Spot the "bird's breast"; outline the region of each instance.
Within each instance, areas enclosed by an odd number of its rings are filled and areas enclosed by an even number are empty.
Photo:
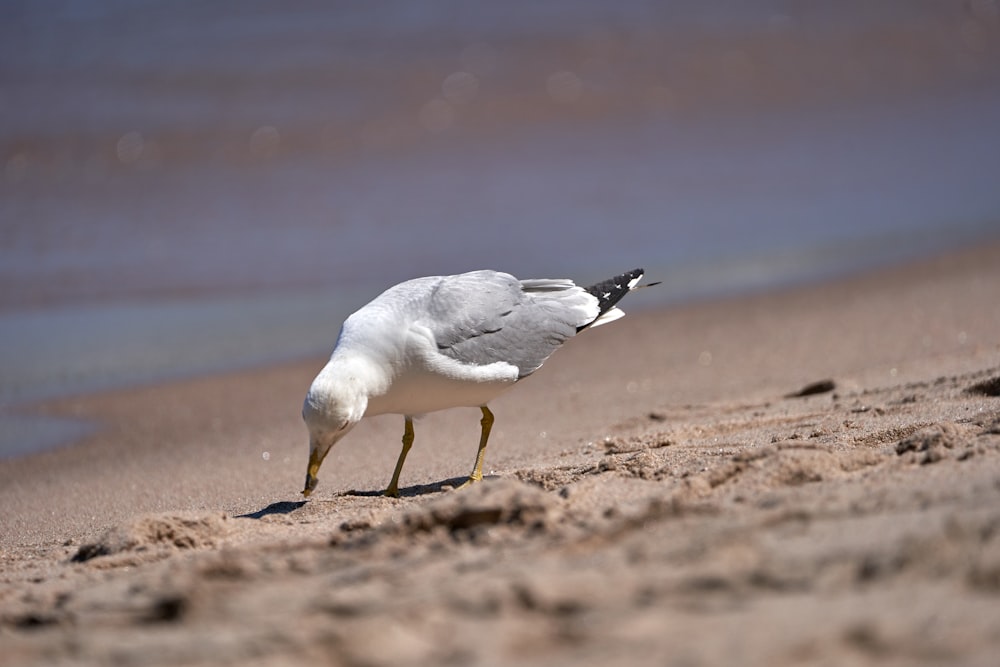
[[[514,384],[514,380],[470,381],[455,379],[420,370],[403,375],[395,380],[384,394],[377,396],[370,396],[365,416],[388,414],[418,415],[454,407],[476,407],[484,405]]]

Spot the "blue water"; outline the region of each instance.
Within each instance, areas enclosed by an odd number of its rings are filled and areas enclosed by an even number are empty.
[[[26,453],[71,440],[94,426],[31,416],[25,405],[48,398],[314,356],[328,352],[343,317],[393,282],[415,276],[490,267],[529,277],[569,277],[588,282],[640,264],[666,284],[643,294],[643,307],[825,278],[1000,237],[1000,24],[987,6],[853,2],[803,7],[776,1],[713,3],[523,3],[476,7],[450,2],[343,7],[307,3],[188,7],[151,0],[143,2],[24,2],[0,27],[0,165],[0,457]],[[448,88],[449,76],[458,71],[474,88]]]

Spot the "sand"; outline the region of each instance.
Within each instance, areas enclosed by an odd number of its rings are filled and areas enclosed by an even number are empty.
[[[674,664],[995,664],[1000,644],[1000,251],[996,245],[821,285],[642,312],[573,340],[538,372],[492,405],[497,422],[486,460],[487,480],[462,492],[450,489],[473,465],[479,412],[459,409],[420,419],[398,500],[378,496],[391,474],[403,422],[396,416],[364,422],[330,454],[312,500],[300,498],[307,448],[298,412],[304,391],[323,360],[64,400],[36,407],[38,412],[87,418],[101,425],[95,435],[72,447],[0,463],[0,665],[207,665]]]

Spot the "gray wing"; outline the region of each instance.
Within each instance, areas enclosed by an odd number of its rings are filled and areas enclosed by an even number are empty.
[[[521,379],[539,368],[545,360],[581,327],[593,321],[598,315],[598,300],[568,280],[531,280],[521,282],[508,274],[491,271],[479,271],[442,278],[432,291],[428,304],[429,320],[427,324],[434,335],[438,349],[442,354],[466,364],[484,365],[501,361],[517,366]]]

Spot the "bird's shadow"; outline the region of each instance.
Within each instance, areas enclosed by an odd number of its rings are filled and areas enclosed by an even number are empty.
[[[417,497],[456,488],[467,480],[467,477],[455,477],[428,484],[416,485],[400,488],[399,497]],[[298,501],[281,501],[275,502],[257,511],[236,516],[235,518],[245,518],[258,520],[270,515],[289,514],[305,506],[310,501],[304,500]],[[384,490],[352,490],[336,494],[341,497],[347,496],[364,497],[378,497],[384,495]]]
[[[234,518],[241,518],[260,519],[268,515],[281,514],[288,514],[304,506],[307,501],[302,500],[300,501],[283,501],[275,502],[255,512],[240,515]]]
[[[456,488],[469,478],[464,477],[455,477],[428,484],[407,486],[399,489],[399,497],[416,497],[434,493],[438,493],[450,489]],[[356,490],[352,489],[339,495],[346,496],[376,497],[384,495],[384,489],[374,490]]]

